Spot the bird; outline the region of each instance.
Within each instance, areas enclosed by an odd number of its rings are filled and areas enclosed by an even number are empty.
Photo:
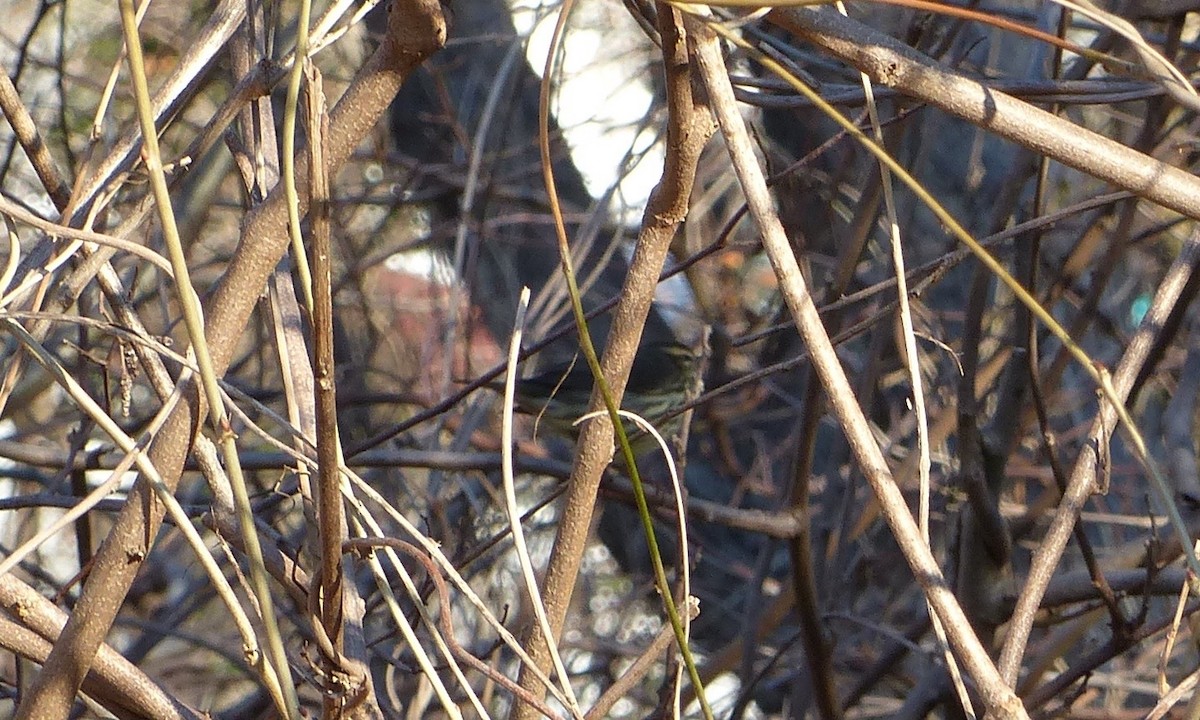
[[[672,340],[648,342],[639,347],[632,364],[621,407],[646,419],[668,440],[682,429],[684,408],[699,395],[702,385],[700,374],[701,356],[683,343]],[[538,426],[547,426],[555,433],[574,440],[579,432],[575,422],[588,411],[593,384],[593,376],[587,363],[577,355],[573,360],[559,363],[536,374],[518,379],[514,397],[517,409],[538,419]],[[630,420],[625,426],[636,456],[658,445],[649,434],[641,431]]]

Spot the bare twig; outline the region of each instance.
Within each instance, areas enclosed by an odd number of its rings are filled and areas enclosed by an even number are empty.
[[[818,45],[869,75],[872,79],[968,121],[988,131],[1194,219],[1200,219],[1200,178],[1016,99],[953,72],[885,34],[825,8],[811,10],[780,9],[769,14],[768,20]]]
[[[33,166],[44,187],[56,206],[63,207],[69,202],[70,190],[43,140],[37,130],[36,124],[25,107],[13,82],[6,73],[0,73],[0,109],[8,120],[17,138]]]
[[[822,378],[830,404],[843,429],[861,469],[880,500],[886,519],[935,612],[944,623],[951,645],[978,686],[989,711],[999,717],[1027,717],[1019,699],[1006,687],[947,585],[936,562],[926,546],[874,438],[821,322],[809,291],[775,212],[749,141],[714,34],[702,20],[688,16],[687,25],[705,84],[751,212],[757,221],[783,296],[812,358],[814,368]]]
[[[95,566],[74,613],[43,669],[43,675],[77,688],[135,575],[161,522],[163,508],[155,502],[144,482],[135,485],[128,503],[96,557]],[[437,0],[407,0],[394,5],[385,39],[331,113],[331,136],[328,156],[330,169],[339,167],[383,112],[403,81],[425,58],[443,45],[446,27]],[[205,326],[217,375],[225,370],[265,281],[286,248],[282,193],[275,193],[248,219],[239,248],[214,296]],[[200,405],[187,393],[181,407],[169,417],[149,453],[169,489],[174,490],[200,418]],[[56,694],[60,704],[48,709],[29,696],[21,707],[26,717],[65,718],[74,692]],[[59,667],[71,668],[64,676]]]
[[[1037,608],[1086,500],[1093,491],[1099,457],[1096,452],[1080,452],[1051,524],[1033,557],[1026,582],[1016,605],[999,662],[1000,669],[1008,682],[1015,682]],[[1126,397],[1167,317],[1183,292],[1184,287],[1200,261],[1200,232],[1193,232],[1161,282],[1145,317],[1113,374],[1112,385],[1120,398]],[[1088,435],[1092,447],[1097,448],[1108,441],[1116,425],[1116,411],[1111,404],[1104,403]]]
[[[162,718],[166,720],[199,720],[200,715],[170,697],[140,669],[107,644],[102,644],[98,650],[95,662],[83,685],[83,690],[98,699],[109,709],[128,708],[148,717]],[[0,577],[0,604],[19,620],[19,624],[0,619],[0,642],[8,651],[21,654],[39,663],[44,662],[67,620],[66,614],[35,590],[9,574]],[[33,638],[22,638],[21,632],[34,632],[41,643]]]
[[[635,251],[614,316],[602,363],[598,361],[587,337],[560,212],[556,213],[561,254],[576,313],[576,323],[596,384],[589,410],[607,409],[611,421],[588,421],[581,433],[568,492],[543,588],[551,630],[561,633],[584,551],[601,475],[611,456],[615,425],[624,434],[616,415],[659,276],[675,232],[686,215],[700,153],[713,131],[713,122],[703,100],[693,96],[688,51],[685,47],[677,13],[663,3],[659,8],[660,32],[679,33],[676,43],[662,42],[668,89],[669,120],[666,158],[662,178],[648,201]],[[658,553],[634,461],[626,443],[622,443],[643,520],[659,590],[686,660],[689,656],[680,618],[674,607]],[[544,641],[534,629],[527,647],[541,668],[545,666],[547,656]],[[555,200],[547,143],[543,139],[543,172],[547,174],[549,195]],[[532,709],[516,707],[513,720],[528,720]],[[541,109],[544,128],[548,114],[548,97],[544,85]],[[532,676],[523,670],[521,686],[532,690],[535,686]],[[706,716],[711,715],[701,692],[701,703]],[[692,680],[698,686],[700,679],[693,667]]]

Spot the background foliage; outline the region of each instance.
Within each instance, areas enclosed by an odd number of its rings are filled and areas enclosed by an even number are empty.
[[[9,239],[0,291],[0,712],[20,717],[267,717],[290,713],[413,718],[537,713],[638,717],[704,713],[674,651],[627,467],[601,469],[610,441],[587,430],[578,444],[517,419],[515,498],[563,659],[578,704],[545,695],[517,648],[546,663],[506,512],[497,392],[522,286],[533,288],[521,374],[577,357],[581,345],[561,268],[555,213],[561,214],[595,344],[619,389],[636,342],[679,342],[704,354],[704,393],[690,410],[683,470],[688,535],[681,545],[667,464],[651,454],[637,463],[678,602],[684,554],[700,611],[688,630],[715,717],[1042,715],[1126,717],[1192,712],[1198,655],[1178,536],[1165,516],[1171,504],[1192,525],[1200,499],[1195,449],[1200,353],[1189,310],[1197,282],[1196,95],[1153,58],[1159,52],[1191,82],[1198,52],[1190,6],[1135,1],[1114,15],[1085,3],[940,6],[911,2],[765,10],[586,0],[570,8],[543,128],[538,111],[556,4],[513,7],[499,0],[398,1],[391,14],[348,3],[313,7],[310,60],[292,75],[301,14],[291,4],[149,4],[138,31],[144,62],[127,64],[120,16],[108,3],[17,2],[0,36],[7,85],[0,87],[0,206]],[[1091,358],[1082,366],[915,191],[783,75],[807,85],[869,135],[877,117],[879,145],[1016,277]],[[1171,486],[1158,494],[1089,372],[1104,365]],[[746,209],[747,169],[713,82],[728,77],[771,203]],[[161,150],[143,149],[133,77],[146,77]],[[790,278],[763,241],[776,227],[803,274]],[[189,318],[180,268],[167,260],[176,241],[204,316]],[[830,337],[848,386],[834,385],[816,336]],[[898,304],[893,242],[902,247],[909,307]],[[204,380],[219,381],[227,422],[215,424]],[[928,502],[928,546],[904,533]],[[154,474],[180,503],[166,521]],[[289,205],[305,251],[287,249]],[[195,366],[200,326],[215,365]],[[559,210],[544,181],[546,142]],[[711,21],[745,44],[713,39]],[[124,437],[146,450],[135,468]],[[724,65],[706,76],[705,47]],[[821,325],[797,320],[811,301]],[[899,488],[910,513],[879,489]]]

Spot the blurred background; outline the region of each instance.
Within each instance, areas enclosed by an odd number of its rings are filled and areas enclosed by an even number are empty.
[[[522,286],[533,290],[522,376],[559,366],[578,353],[537,146],[537,101],[557,3],[448,2],[448,44],[407,81],[391,109],[332,180],[337,417],[347,464],[446,554],[486,605],[518,636],[531,620],[500,499],[498,394],[484,385],[504,359]],[[674,240],[642,342],[677,342],[704,356],[704,392],[690,410],[684,467],[693,589],[701,605],[691,633],[720,718],[963,715],[916,585],[810,369],[718,133],[702,158],[687,218]],[[932,547],[984,644],[998,651],[1013,602],[1060,494],[1059,484],[1088,443],[1098,399],[1090,378],[908,190],[896,183],[895,208],[907,267],[932,451]],[[908,97],[876,88],[885,148],[1020,279],[1098,363],[1115,366],[1193,230],[1193,222]],[[856,396],[911,507],[917,507],[917,426],[901,337],[883,185],[876,159],[746,52],[727,45],[726,61],[788,236]],[[1164,641],[1182,576],[1178,548],[1139,464],[1117,439],[1104,468],[1108,494],[1092,496],[1044,603],[1017,689],[1031,713],[1077,717],[1144,717],[1158,702],[1160,679],[1173,685],[1197,669],[1197,643],[1188,631],[1169,649]],[[661,172],[667,119],[653,3],[583,1],[572,11],[552,89],[552,165],[594,339],[603,348],[648,197]],[[1109,29],[1045,3],[971,4],[973,8],[1109,53],[1107,65],[974,19],[864,2],[849,14],[947,66],[1164,162],[1193,172],[1197,116],[1142,73],[1112,69],[1136,57]],[[117,16],[110,3],[18,1],[0,35],[3,66],[70,186],[102,169],[134,123]],[[197,560],[168,522],[141,571],[108,641],[183,704],[218,717],[270,717],[272,711]],[[12,337],[4,334],[0,466],[0,560],[106,479],[119,457],[111,442]],[[626,472],[612,466],[561,647],[586,709],[664,626]],[[295,369],[281,362],[279,292],[299,294],[286,264],[263,296],[226,376],[261,535],[305,568],[312,539],[286,428]],[[278,163],[244,115],[172,172],[172,200],[202,301],[227,270],[249,207],[264,197],[247,166]],[[1188,309],[1197,283],[1187,283],[1128,404],[1174,483],[1175,501],[1190,522],[1200,501],[1195,458],[1200,349]],[[162,407],[97,283],[84,282],[50,325],[43,343],[113,419],[133,434]],[[185,157],[260,58],[282,59],[295,42],[292,9],[250,4],[255,32],[241,31],[194,80],[161,134],[167,160]],[[364,601],[362,624],[378,710],[386,717],[444,717],[370,574],[361,563],[346,566]],[[28,554],[13,572],[68,613],[133,475],[100,505]],[[518,495],[536,566],[548,557],[573,442],[518,420]],[[761,17],[730,25],[865,127],[865,98],[857,71]],[[158,222],[145,219],[145,171],[131,160],[110,173],[89,212],[91,227],[161,252]],[[188,345],[171,283],[145,259],[119,251],[111,262],[148,334],[179,352]],[[382,9],[333,7],[337,29],[314,57],[332,105],[380,39]],[[212,17],[206,6],[150,3],[142,27],[152,90],[179,64]],[[400,607],[429,644],[415,606],[428,603],[451,615],[459,644],[513,678],[518,660],[456,590],[447,611],[426,577]],[[1185,8],[1134,5],[1122,12],[1190,78],[1195,71],[1197,27]],[[7,206],[57,222],[56,210],[7,124],[0,127],[0,192]],[[231,578],[245,558],[207,523],[213,492],[193,462],[176,493]],[[671,567],[680,561],[666,464],[653,454],[640,463]],[[661,663],[609,710],[608,717],[659,717],[672,676]],[[1,295],[33,277],[29,258],[59,241],[7,211],[23,266]],[[312,633],[295,598],[278,592],[286,642],[296,666]],[[11,709],[30,661],[10,646],[0,652],[0,708]],[[470,669],[467,679],[497,717],[513,702],[510,692]],[[273,84],[263,117],[282,117],[286,83]],[[29,294],[3,298],[6,316],[37,310]],[[1107,603],[1088,576],[1088,563],[1112,577]],[[46,272],[53,285],[83,265],[82,255]],[[111,101],[104,89],[110,68],[121,68]],[[317,683],[306,683],[301,699],[317,707]],[[379,513],[387,535],[408,532]]]

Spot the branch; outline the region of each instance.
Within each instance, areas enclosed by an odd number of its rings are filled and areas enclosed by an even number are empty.
[[[614,405],[619,405],[651,306],[657,282],[677,228],[685,218],[701,152],[715,129],[711,115],[702,99],[693,96],[692,71],[677,12],[660,3],[659,9],[668,97],[667,145],[662,176],[648,201],[633,258],[614,317],[601,366],[603,378],[609,386]],[[614,432],[612,422],[590,422],[584,426],[563,512],[544,583],[543,595],[552,631],[556,637],[561,634],[587,540],[601,476],[612,455]],[[548,649],[535,626],[528,639],[527,650],[540,668],[548,667]],[[540,693],[539,683],[530,671],[522,668],[521,687]],[[520,703],[514,708],[513,720],[532,719],[534,707]],[[598,387],[589,410],[604,410]],[[664,598],[669,598],[669,589],[664,589]]]
[[[880,502],[885,518],[934,612],[944,625],[950,643],[978,687],[990,714],[1002,718],[1027,718],[1020,701],[1004,682],[970,625],[922,537],[884,459],[833,348],[775,210],[734,97],[732,86],[713,32],[700,19],[688,16],[687,28],[695,44],[698,63],[747,203],[758,225],[786,303],[824,387],[827,397],[859,465]]]
[[[870,76],[875,81],[941,109],[950,114],[1047,157],[1189,217],[1200,220],[1200,179],[1190,174],[954,72],[896,40],[857,21],[839,15],[831,9],[812,10],[778,9],[768,14],[768,20],[802,38],[821,47]]]
[[[74,612],[40,674],[33,680],[16,717],[54,720],[67,717],[75,695],[113,621],[162,522],[163,508],[146,482],[139,478],[112,530],[97,555],[95,565]],[[397,0],[392,7],[387,36],[330,115],[331,130],[327,156],[331,173],[344,162],[385,111],[406,77],[445,42],[445,25],[438,0]],[[223,375],[267,278],[287,248],[286,209],[281,187],[248,219],[239,247],[220,286],[207,304],[206,334],[216,371]],[[188,392],[151,446],[150,456],[171,492],[177,487],[185,457],[207,410],[194,392]],[[307,176],[307,163],[298,166],[298,180]],[[307,209],[307,195],[301,195],[302,212]]]

